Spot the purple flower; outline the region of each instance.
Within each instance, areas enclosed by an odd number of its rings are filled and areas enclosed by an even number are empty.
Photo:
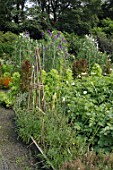
[[[65,56],[66,58],[70,55],[69,54],[68,52],[65,52]]]
[[[61,51],[62,49],[62,45],[61,44],[58,46]]]
[[[26,37],[29,37],[29,32],[27,30],[25,33]]]
[[[49,30],[46,32],[50,33],[52,31]]]
[[[61,33],[59,31],[57,34],[57,37],[60,37]]]
[[[50,30],[46,31],[48,32],[50,36],[52,36],[52,32]]]
[[[65,42],[64,38],[62,38],[62,42]]]
[[[41,33],[42,37],[44,36],[44,32]]]
[[[54,39],[57,39],[57,36],[55,34]]]
[[[63,39],[62,37],[62,42],[68,43],[67,42],[64,38]]]
[[[46,45],[44,48],[44,51],[48,50],[47,49]]]

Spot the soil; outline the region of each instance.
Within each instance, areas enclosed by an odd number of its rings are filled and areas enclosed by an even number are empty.
[[[6,109],[2,107],[0,107],[0,170],[38,170],[38,167],[36,167],[36,161],[33,156],[32,153],[31,149],[24,144],[19,140],[18,139],[17,135],[15,131],[14,114],[14,112],[10,109]]]

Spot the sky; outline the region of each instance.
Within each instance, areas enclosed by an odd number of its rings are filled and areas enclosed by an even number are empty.
[[[34,4],[31,2],[27,1],[26,4],[27,7],[30,7]]]

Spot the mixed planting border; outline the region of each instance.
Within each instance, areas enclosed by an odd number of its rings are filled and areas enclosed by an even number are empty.
[[[5,61],[1,60],[0,71],[0,89],[8,89],[7,94],[0,90],[0,103],[6,105],[6,107],[13,107],[15,113],[18,136],[25,142],[30,144],[31,140],[38,146],[41,152],[40,157],[47,160],[45,164],[46,168],[59,169],[97,169],[102,170],[104,165],[108,170],[113,169],[113,124],[113,79],[112,64],[106,53],[100,53],[97,44],[91,36],[87,36],[81,41],[81,45],[76,57],[69,53],[68,54],[69,43],[62,32],[56,31],[49,31],[46,33],[42,32],[43,39],[39,41],[33,41],[28,35],[21,34],[16,40],[14,54],[10,60],[10,64],[5,63]]]

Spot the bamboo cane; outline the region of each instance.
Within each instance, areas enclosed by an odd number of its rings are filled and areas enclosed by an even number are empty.
[[[47,161],[49,165],[50,165],[53,170],[57,170],[56,169],[50,161],[48,157],[47,157],[43,151],[37,143],[31,135],[31,139],[40,152]]]

